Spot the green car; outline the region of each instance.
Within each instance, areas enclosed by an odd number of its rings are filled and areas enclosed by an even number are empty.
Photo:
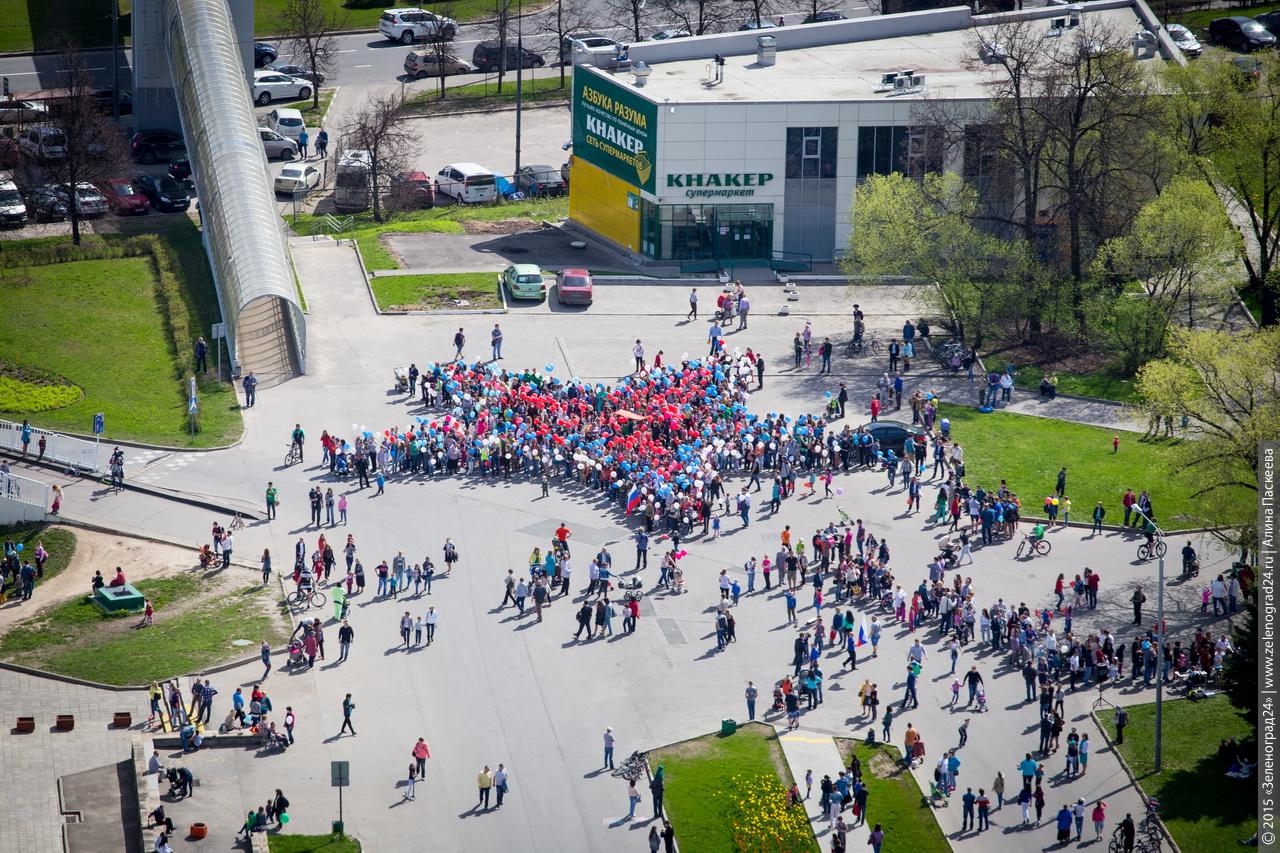
[[[512,299],[528,299],[541,300],[545,298],[547,289],[545,281],[539,266],[534,264],[515,264],[506,268],[499,277],[499,287],[505,286]]]

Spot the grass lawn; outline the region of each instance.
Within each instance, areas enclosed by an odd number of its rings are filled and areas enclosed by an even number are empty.
[[[270,853],[361,853],[361,844],[353,838],[328,835],[309,835],[268,835]]]
[[[223,592],[195,576],[186,574],[173,577],[142,580],[134,586],[152,601],[157,615],[153,627],[137,628],[138,614],[106,614],[85,597],[68,601],[19,623],[0,639],[0,657],[13,662],[106,684],[142,684],[177,674],[193,672],[224,661],[251,655],[264,637],[274,644],[287,636],[288,627],[265,592],[257,585]],[[238,647],[231,644],[236,639],[250,640],[250,645]]]
[[[371,212],[353,216],[352,232],[343,232],[343,237],[354,236],[368,270],[399,269],[401,263],[381,244],[380,235],[394,233],[465,233],[465,222],[522,219],[534,221],[554,220],[568,215],[568,199],[562,197],[504,202],[491,205],[453,205],[397,214],[381,224],[374,221]],[[298,236],[308,236],[328,233],[323,215],[301,214],[295,218],[289,217],[288,222]]]
[[[1154,774],[1154,704],[1128,706],[1130,720],[1125,732],[1125,743],[1118,747],[1146,795],[1159,799],[1164,822],[1180,848],[1185,851],[1222,851],[1238,849],[1237,841],[1249,837],[1257,827],[1256,781],[1226,778],[1229,763],[1215,757],[1220,740],[1235,737],[1239,743],[1255,735],[1224,694],[1203,701],[1176,700],[1163,703],[1163,772]],[[1112,709],[1098,713],[1110,732],[1114,732]]]
[[[63,527],[54,527],[44,524],[24,524],[0,527],[0,540],[17,542],[23,545],[22,557],[35,561],[34,555],[37,544],[42,543],[49,556],[44,566],[43,579],[51,579],[63,571],[69,564],[74,554],[76,546],[76,537],[72,531]],[[37,588],[41,581],[37,579]]]
[[[856,754],[861,762],[863,779],[868,788],[868,813],[871,817],[871,825],[878,823],[886,830],[885,849],[918,853],[947,853],[951,848],[913,775],[900,764],[901,753],[895,747],[883,744],[869,746],[862,740],[837,738],[835,742],[847,768],[851,754]]]
[[[1238,15],[1254,17],[1280,8],[1280,3],[1265,3],[1257,5],[1251,5],[1244,8],[1233,6],[1229,9],[1219,8],[1209,8],[1177,12],[1170,15],[1169,22],[1180,23],[1192,30],[1203,43],[1208,30],[1209,22],[1217,18]]]
[[[67,36],[79,47],[109,46],[111,33],[111,11],[110,0],[61,0],[55,3],[33,3],[29,0],[0,0],[0,52],[62,49]],[[118,30],[123,44],[129,44],[131,31],[130,12],[131,0],[119,0]],[[14,83],[15,95],[26,87],[20,83]]]
[[[454,273],[399,276],[379,276],[371,278],[371,286],[379,308],[383,310],[395,309],[410,310],[458,308],[477,309],[502,308],[502,302],[496,286],[496,277],[491,273]],[[466,306],[456,305],[454,299],[461,299],[471,303]]]
[[[387,4],[370,0],[326,0],[324,5],[337,13],[343,30],[377,29],[380,17]],[[462,21],[494,17],[494,0],[454,0],[450,2],[426,6],[435,12]],[[272,35],[281,32],[280,21],[288,0],[255,0],[255,31],[258,36]]]
[[[418,92],[407,99],[406,108],[412,111],[423,113],[447,113],[466,108],[498,108],[514,105],[516,95],[514,74],[510,74],[503,82],[502,92],[498,91],[496,77],[491,81],[446,88],[445,99],[440,99],[438,81],[432,81],[437,84]],[[542,103],[568,102],[572,89],[572,72],[566,74],[563,86],[558,74],[548,77],[532,77],[522,81],[522,103],[526,105]]]
[[[1059,393],[1105,399],[1135,405],[1138,401],[1133,378],[1104,372],[1092,373],[1071,373],[1064,371],[1049,371],[1057,375]],[[1028,365],[1015,370],[1015,387],[1025,389],[1035,394],[1039,394],[1039,384],[1045,372],[1042,368]]]
[[[701,853],[731,853],[745,848],[763,853],[800,853],[819,850],[803,810],[785,808],[785,793],[793,781],[775,732],[769,726],[748,723],[731,736],[709,735],[649,752],[649,762],[655,772],[660,763],[665,769],[665,806],[681,849]],[[747,828],[754,818],[762,818],[765,826],[782,834],[781,842],[764,843],[765,835],[752,836]],[[734,831],[735,821],[744,826],[739,835]]]
[[[1135,433],[1122,432],[1119,454],[1112,454],[1112,430],[1073,423],[998,411],[986,415],[969,406],[943,405],[941,414],[951,419],[952,436],[964,447],[967,482],[994,490],[1003,478],[1022,501],[1022,516],[1043,517],[1043,499],[1055,489],[1057,471],[1064,465],[1068,468],[1067,493],[1072,502],[1073,521],[1089,522],[1095,502],[1102,501],[1107,512],[1105,523],[1118,525],[1124,518],[1120,502],[1126,488],[1149,489],[1158,524],[1167,531],[1198,526],[1189,483],[1174,477],[1174,450],[1180,439],[1141,440]]]
[[[337,89],[331,88],[321,88],[319,95],[319,108],[315,107],[312,97],[302,101],[297,101],[281,105],[284,108],[297,109],[301,112],[312,140],[318,131],[321,121],[327,112]]]
[[[190,342],[207,331],[218,315],[216,296],[197,229],[186,217],[147,217],[147,224],[130,223],[137,232],[157,235],[162,253],[20,266],[23,251],[38,252],[52,245],[67,249],[66,239],[19,241],[7,245],[11,265],[0,271],[0,364],[32,367],[57,376],[84,391],[70,404],[50,409],[47,404],[47,386],[9,386],[3,410],[10,419],[28,418],[40,428],[90,434],[95,412],[106,414],[106,439],[122,438],[172,446],[199,447],[230,443],[244,427],[233,387],[209,377],[198,381],[201,409],[197,434],[189,434],[184,376],[190,376]],[[87,250],[107,252],[130,243],[128,233],[86,239]],[[163,275],[157,266],[157,258],[163,260]],[[23,322],[38,316],[39,323]]]

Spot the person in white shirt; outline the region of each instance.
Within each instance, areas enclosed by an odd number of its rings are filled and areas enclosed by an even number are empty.
[[[424,617],[424,621],[426,626],[427,638],[427,646],[432,644],[438,620],[438,614],[434,606],[430,606]]]
[[[635,358],[635,372],[638,373],[644,371],[644,348],[640,339],[637,339],[633,348],[633,354]]]

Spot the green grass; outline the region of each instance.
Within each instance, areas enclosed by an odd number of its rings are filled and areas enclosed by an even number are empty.
[[[34,381],[7,375],[0,374],[0,412],[17,412],[36,413],[64,407],[77,401],[83,397],[83,391],[77,386],[68,383],[60,378],[50,377]]]
[[[198,382],[201,409],[196,434],[192,437],[188,425],[185,378],[191,376],[192,340],[208,331],[219,314],[206,256],[194,224],[184,217],[148,217],[145,223],[134,220],[120,226],[125,233],[87,238],[83,249],[75,249],[63,238],[16,241],[5,246],[7,266],[0,270],[0,333],[0,363],[22,363],[64,377],[85,391],[82,399],[52,411],[14,411],[13,418],[29,417],[40,428],[90,434],[95,412],[106,414],[106,439],[120,438],[179,447],[208,447],[232,442],[244,426],[233,386],[204,376]],[[40,323],[23,322],[28,317],[40,317]],[[56,261],[79,256],[97,259]],[[128,231],[149,235],[134,239]]]
[[[655,771],[660,763],[665,769],[665,789],[664,806],[675,830],[680,849],[700,853],[733,853],[738,849],[723,805],[715,801],[722,796],[738,796],[744,793],[732,784],[735,774],[776,776],[784,792],[794,783],[776,733],[769,727],[757,723],[740,727],[732,736],[710,735],[649,752],[649,764]],[[802,847],[787,849],[786,853],[820,850],[806,830],[809,843]]]
[[[299,109],[313,140],[322,120],[326,114],[333,99],[336,89],[330,88],[321,88],[319,95],[319,108],[314,107],[314,100],[310,98],[281,105],[285,108]]]
[[[60,0],[54,3],[34,3],[29,0],[0,0],[0,52],[63,49],[67,38],[80,47],[110,46],[111,18],[109,0]],[[131,31],[130,14],[131,0],[119,0],[118,30],[123,44],[129,44]],[[14,83],[15,93],[25,88],[22,84]]]
[[[1242,742],[1256,734],[1223,694],[1196,703],[1188,700],[1165,701],[1163,709],[1163,771],[1154,773],[1154,704],[1128,706],[1130,722],[1125,731],[1125,742],[1118,748],[1146,794],[1159,800],[1165,824],[1182,851],[1222,851],[1238,849],[1237,840],[1248,838],[1256,828],[1256,780],[1238,780],[1224,776],[1230,762],[1215,757],[1220,740],[1233,737]],[[1110,732],[1114,732],[1112,710],[1098,713]],[[1256,745],[1243,752],[1256,761]]]
[[[1217,18],[1239,15],[1254,17],[1280,8],[1280,3],[1264,3],[1257,5],[1250,5],[1246,7],[1233,6],[1229,9],[1219,8],[1211,8],[1178,12],[1170,14],[1170,23],[1180,23],[1192,30],[1202,42],[1207,34],[1209,23]]]
[[[37,589],[42,581],[55,577],[65,569],[74,555],[76,544],[76,536],[69,529],[41,524],[25,524],[0,527],[0,541],[14,541],[23,545],[23,558],[29,558],[34,565],[36,545],[42,542],[49,555],[44,567],[43,580],[37,580]]]
[[[85,597],[66,602],[16,625],[0,641],[0,658],[58,673],[109,684],[137,684],[199,670],[230,659],[248,655],[264,637],[274,643],[284,637],[287,630],[281,618],[273,614],[260,586],[246,587],[227,594],[215,594],[206,583],[190,574],[173,577],[143,580],[134,586],[153,602],[157,620],[152,627],[136,628],[138,614],[105,613]],[[237,647],[230,643],[237,638],[253,641],[251,646]]]
[[[1081,396],[1099,398],[1129,404],[1137,404],[1139,400],[1134,384],[1133,378],[1105,372],[1091,373],[1074,373],[1050,370],[1058,376],[1057,388],[1060,393]],[[1038,394],[1040,381],[1046,371],[1039,367],[1030,365],[1017,368],[1015,375],[1015,386]]]
[[[415,211],[398,214],[382,223],[375,222],[370,212],[353,216],[352,232],[344,232],[343,237],[354,236],[367,270],[400,269],[399,260],[387,250],[380,240],[381,234],[410,233],[464,233],[463,223],[471,221],[494,221],[511,219],[552,220],[567,216],[568,200],[563,197],[505,202],[491,205],[456,205]],[[324,215],[301,214],[295,218],[289,217],[288,222],[298,236],[328,234]]]
[[[380,310],[397,309],[442,309],[459,307],[451,300],[462,299],[469,301],[468,309],[502,308],[502,302],[496,286],[496,277],[491,273],[452,273],[397,276],[379,276],[371,278],[371,287]]]
[[[295,835],[270,835],[269,840],[269,850],[273,853],[361,853],[361,844],[353,838],[324,835],[303,836]]]
[[[377,29],[381,12],[389,6],[381,0],[326,0],[325,5],[337,13],[343,30]],[[424,6],[439,14],[445,15],[459,21],[465,21],[492,17],[495,9],[493,0],[455,0],[453,1]],[[288,0],[255,0],[255,33],[260,36],[274,35],[281,31],[280,22]]]
[[[953,438],[965,449],[966,482],[994,490],[1003,478],[1022,501],[1022,516],[1043,517],[1043,499],[1054,490],[1058,469],[1068,467],[1067,494],[1072,502],[1072,521],[1089,522],[1095,502],[1102,501],[1107,512],[1105,523],[1118,525],[1124,518],[1120,502],[1126,488],[1150,491],[1157,522],[1167,531],[1198,526],[1189,482],[1174,478],[1173,456],[1178,439],[1141,440],[1138,434],[1000,411],[985,415],[970,406],[943,405],[941,415],[950,418]],[[1121,442],[1118,454],[1112,454],[1112,438],[1119,433]]]
[[[856,754],[861,763],[863,779],[868,788],[868,813],[871,817],[871,825],[880,823],[885,832],[885,849],[918,853],[947,853],[951,848],[913,775],[900,764],[901,753],[893,746],[882,744],[871,746],[860,740],[837,738],[836,743],[846,767],[850,764],[850,754]]]
[[[509,73],[499,93],[496,80],[446,88],[446,98],[440,99],[438,84],[419,91],[407,99],[406,108],[412,111],[423,113],[451,112],[467,108],[499,108],[514,104],[516,95],[514,75]],[[562,86],[559,74],[546,77],[533,77],[522,80],[522,104],[567,102],[572,91],[571,82],[572,74],[568,73]]]

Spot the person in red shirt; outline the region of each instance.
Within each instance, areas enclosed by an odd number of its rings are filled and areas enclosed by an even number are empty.
[[[561,525],[555,532],[556,539],[567,555],[569,551],[567,541],[572,535],[571,531],[567,526],[563,521]]]
[[[878,395],[874,395],[870,403],[871,421],[876,422],[881,409],[881,403]]]

